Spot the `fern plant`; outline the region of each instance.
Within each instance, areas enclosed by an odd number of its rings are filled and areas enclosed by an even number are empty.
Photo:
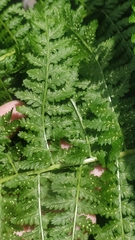
[[[134,17],[135,11],[135,2],[132,0],[132,11],[133,9],[132,16],[131,14],[129,21],[130,19],[130,23],[134,23],[135,21],[135,15]],[[135,42],[134,37],[135,36],[133,31],[132,38],[132,42],[134,43]]]
[[[92,13],[89,9],[89,2],[63,0],[65,1],[39,1],[34,8],[27,11],[22,9],[20,4],[8,6],[8,1],[3,0],[0,9],[4,9],[1,22],[1,42],[4,35],[8,35],[8,39],[2,44],[1,66],[2,70],[0,87],[2,91],[1,103],[10,98],[16,98],[22,100],[25,104],[17,109],[27,117],[9,124],[11,112],[0,118],[1,139],[0,156],[1,185],[0,206],[0,235],[2,240],[9,239],[22,239],[15,233],[22,230],[25,225],[30,226],[30,231],[23,234],[23,238],[28,240],[61,239],[81,240],[92,239],[100,240],[105,239],[135,239],[134,202],[135,196],[133,186],[135,161],[134,136],[128,132],[135,128],[134,117],[134,94],[130,99],[132,77],[134,73],[134,65],[133,44],[125,39],[120,45],[120,49],[129,45],[129,49],[131,62],[123,61],[116,53],[117,41],[116,32],[111,31],[111,28],[119,29],[116,25],[117,20],[116,15],[119,15],[119,26],[131,36],[133,29],[123,18],[124,11],[131,6],[130,0],[125,4],[121,1],[114,1],[115,9],[112,13],[112,18],[116,18],[115,22],[110,21],[110,35],[101,30],[107,25],[100,22],[99,6],[104,5],[103,1],[94,2]],[[104,167],[104,172],[100,178],[93,175],[92,170],[97,166]],[[21,126],[17,135],[14,139],[6,138],[17,126]],[[68,144],[68,150],[60,148],[63,141]],[[96,216],[96,225],[91,221],[90,214]],[[106,6],[112,11],[111,1],[106,1]],[[117,55],[118,64],[112,64]],[[12,14],[14,25],[10,24]],[[21,79],[19,83],[14,80]],[[119,38],[123,35],[119,32]]]

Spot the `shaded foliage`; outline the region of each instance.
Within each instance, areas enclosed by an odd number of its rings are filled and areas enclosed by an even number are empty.
[[[9,125],[10,113],[0,118],[0,169],[1,175],[0,182],[1,186],[0,199],[0,233],[1,239],[21,239],[14,233],[22,229],[24,225],[28,225],[32,228],[30,232],[24,233],[23,237],[28,240],[49,239],[78,239],[85,240],[89,238],[100,239],[135,239],[135,221],[134,200],[135,196],[132,184],[135,179],[134,169],[135,150],[133,149],[135,142],[133,131],[135,127],[134,95],[130,96],[133,85],[134,65],[133,45],[130,40],[133,32],[133,26],[128,23],[128,16],[131,12],[131,1],[82,1],[54,1],[48,0],[37,3],[34,8],[27,11],[23,10],[20,4],[14,4],[7,7],[8,1],[2,0],[0,4],[1,18],[0,26],[1,32],[0,38],[1,46],[0,66],[1,70],[0,77],[0,103],[16,98],[21,100],[26,104],[17,110],[28,116]],[[96,165],[101,165],[106,169],[100,178],[90,174]],[[21,127],[15,140],[7,139],[8,134],[19,126]],[[97,224],[93,224],[87,216],[90,214],[97,215]],[[68,151],[60,146],[62,139],[71,145]]]

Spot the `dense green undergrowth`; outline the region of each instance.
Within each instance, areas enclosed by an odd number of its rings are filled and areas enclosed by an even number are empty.
[[[27,240],[67,240],[86,240],[90,239],[100,240],[104,239],[131,240],[135,239],[135,194],[134,190],[135,172],[135,98],[134,94],[135,88],[135,75],[134,36],[135,32],[134,27],[135,18],[134,13],[134,5],[131,1],[113,0],[79,1],[59,0],[55,1],[49,0],[41,1],[32,9],[25,11],[20,3],[13,4],[8,0],[1,0],[0,9],[0,105],[13,99],[20,99],[26,104],[17,109],[28,117],[9,123],[11,112],[0,119],[0,231],[0,240],[8,240],[22,239],[14,233],[21,230],[26,225],[31,226],[31,231],[23,234],[23,238]],[[89,173],[96,167],[101,165],[105,170],[100,178]],[[93,224],[88,217],[89,213],[97,216],[97,223]],[[61,141],[66,141],[71,147],[67,150],[60,147]],[[19,125],[19,131],[15,137],[11,139],[7,138]]]

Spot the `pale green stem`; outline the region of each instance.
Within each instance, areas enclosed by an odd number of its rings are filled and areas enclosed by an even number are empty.
[[[121,158],[126,156],[129,155],[135,154],[135,149],[131,149],[121,152],[119,157]]]
[[[62,163],[64,164],[58,163],[60,164],[54,164],[51,166],[47,168],[40,170],[42,169],[30,171],[25,172],[25,174],[29,176],[30,175],[34,175],[41,174],[47,172],[53,171],[55,170],[59,170],[65,168],[71,167],[78,166],[78,164],[70,164]],[[0,184],[8,181],[16,177],[17,176],[23,174],[21,173],[17,173],[16,169],[14,169],[16,173],[15,175],[8,176],[0,179]],[[135,149],[131,149],[124,152],[121,152],[119,157],[121,158],[125,156],[135,154]],[[90,157],[92,158],[85,159],[83,163],[83,165],[88,164],[95,162],[96,162],[99,160],[95,157]]]
[[[27,172],[28,175],[39,174],[46,172],[57,170],[70,167],[77,166],[79,165],[77,164],[68,164],[62,163],[64,164],[55,164],[51,166],[46,169],[39,170]],[[97,158],[95,157],[91,158],[89,158],[85,160],[84,159],[83,165],[86,164],[93,163],[91,162],[96,162],[97,160]]]
[[[2,24],[11,37],[14,41],[17,46],[18,44],[16,39],[10,30],[2,20],[0,19],[1,24]]]
[[[2,184],[0,184],[0,235],[2,238],[2,193],[1,195],[2,188]]]
[[[42,221],[42,217],[41,202],[41,196],[40,181],[40,176],[38,173],[38,204],[39,216],[40,230],[41,236],[41,240],[45,240],[44,235],[43,226]]]
[[[2,61],[7,57],[12,55],[15,54],[15,50],[11,50],[13,51],[8,52],[1,56],[0,57],[0,61]]]
[[[76,166],[78,166],[78,164],[68,164],[62,163],[64,164],[55,164],[45,169],[39,170],[29,171],[25,172],[26,175],[30,176],[31,175],[36,175],[41,174],[47,172],[53,171],[55,170],[59,170],[65,168]],[[0,179],[0,184],[8,181],[16,177],[17,176],[21,176],[19,175],[25,174],[23,173],[19,173],[17,174],[5,177]],[[97,158],[95,157],[91,158],[89,158],[84,160],[83,165],[86,164],[93,163],[91,162],[96,162],[97,160]]]
[[[16,175],[18,173],[16,169],[10,156],[9,155],[8,153],[7,155],[7,159],[8,157],[9,162],[11,165]]]
[[[45,87],[43,96],[42,107],[42,130],[45,143],[45,148],[46,146],[49,151],[49,146],[47,139],[45,127],[45,118],[46,102],[47,96],[48,84],[49,68],[50,51],[50,47],[49,34],[48,23],[48,19],[46,19],[46,23],[47,27],[46,31],[47,41],[47,48],[46,61],[45,65],[46,63],[45,76]],[[54,163],[52,158],[51,155],[51,151],[48,152],[50,152],[50,159],[52,164]]]
[[[83,131],[84,131],[85,134],[85,127],[84,127],[82,118],[80,114],[76,105],[76,104],[73,99],[70,99],[71,102],[74,108],[79,120],[81,126]],[[89,136],[85,135],[86,142],[89,148],[89,156],[92,157],[91,149],[88,137]]]
[[[11,180],[17,176],[17,174],[9,176],[8,176],[0,179],[0,184],[1,184],[10,180]]]
[[[82,168],[82,164],[79,168],[78,178],[77,187],[76,199],[75,208],[74,216],[73,227],[72,236],[72,240],[76,239],[75,238],[76,224],[77,215],[78,209],[78,204],[79,198],[80,188],[81,178]]]
[[[59,170],[65,168],[71,167],[78,166],[78,164],[70,164],[62,163],[64,164],[58,163],[60,164],[54,164],[51,166],[47,168],[40,170],[42,169],[30,171],[25,172],[25,174],[29,176],[32,175],[43,174],[41,173],[50,172],[55,170]],[[16,169],[14,169],[16,173],[15,175],[8,176],[0,179],[0,184],[8,181],[16,177],[17,176],[23,174],[21,173],[17,173]],[[121,158],[125,156],[135,154],[135,149],[131,149],[124,152],[121,152],[119,157]],[[92,158],[85,159],[83,163],[83,165],[89,164],[95,162],[96,162],[99,160],[95,157],[90,157]]]
[[[119,165],[118,158],[116,162],[117,168],[117,174],[118,188],[118,194],[119,208],[119,218],[121,225],[121,240],[125,240],[124,225],[123,221],[122,208],[122,202],[121,189],[120,174]]]

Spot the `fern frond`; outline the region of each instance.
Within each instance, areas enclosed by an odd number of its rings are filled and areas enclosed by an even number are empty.
[[[19,85],[20,88],[21,83],[18,84],[19,79],[23,78],[22,77],[22,69],[26,64],[24,58],[24,56],[22,52],[24,48],[24,39],[30,27],[28,23],[26,21],[24,24],[24,19],[23,12],[21,8],[21,4],[14,4],[9,6],[8,7],[9,8],[5,8],[3,12],[1,12],[0,21],[0,29],[1,33],[0,37],[1,47],[0,45],[1,50],[0,57],[0,66],[1,70],[0,77],[1,78],[0,83],[0,92],[1,90],[0,100],[1,104],[5,102],[5,101],[12,100],[14,97],[14,92],[16,91],[16,87],[15,86]],[[2,0],[1,2],[2,6],[6,6],[7,3],[8,5],[8,1],[6,1]],[[16,76],[16,75],[19,71],[20,72],[20,76]]]
[[[134,23],[135,21],[135,4],[133,0],[132,1],[132,8],[133,12],[132,10],[132,15],[130,16],[129,21],[130,23]],[[132,39],[131,37],[132,43],[135,43],[135,35],[133,31],[132,35]],[[134,49],[134,54],[135,52],[135,47]]]
[[[0,4],[0,11],[3,10],[4,7],[7,6],[7,5],[9,1],[10,0],[2,0]]]
[[[131,10],[131,1],[113,1],[107,0],[109,1],[94,1],[94,5],[93,2],[89,4],[89,1],[86,1],[86,6],[88,13],[92,19],[96,16],[100,24],[100,26],[97,31],[97,37],[98,43],[106,40],[112,37],[115,37],[115,41],[114,52],[113,57],[110,63],[109,68],[117,66],[119,67],[120,66],[128,63],[134,58],[133,53],[133,45],[130,40],[134,28],[133,24],[129,25],[129,22],[128,17],[130,16]],[[91,8],[91,4],[92,5],[98,6],[96,8],[94,7]]]
[[[125,3],[117,1],[109,2],[99,1],[91,2],[92,11],[88,17],[85,7],[88,8],[89,1],[81,1],[81,6],[75,8],[73,3],[71,8],[70,0],[56,1],[46,0],[45,2],[41,1],[34,8],[27,11],[21,10],[19,5],[13,5],[2,14],[4,24],[1,25],[2,36],[9,36],[8,40],[2,45],[1,66],[6,66],[5,76],[3,70],[1,77],[5,82],[0,86],[6,96],[10,93],[24,102],[26,106],[21,106],[16,109],[27,117],[7,125],[10,118],[11,112],[5,116],[0,118],[1,141],[0,152],[1,187],[0,204],[0,228],[2,239],[19,239],[15,232],[27,224],[31,227],[30,232],[24,233],[23,238],[35,240],[57,239],[87,240],[89,235],[97,239],[119,239],[123,240],[134,237],[134,202],[135,196],[134,191],[129,182],[135,180],[134,167],[134,150],[126,150],[129,140],[128,130],[129,126],[127,122],[132,123],[132,129],[134,128],[132,112],[133,114],[134,100],[130,105],[130,99],[125,98],[130,92],[130,80],[134,70],[134,62],[127,64],[127,59],[134,59],[128,40],[133,29],[129,27],[125,15],[130,7],[129,1]],[[118,39],[122,39],[125,43],[120,46],[119,53],[123,53],[123,49],[128,48],[125,61],[118,59],[118,64],[111,64],[118,56],[116,52]],[[8,140],[7,134],[17,128],[19,123],[20,128],[15,140]],[[93,168],[98,169],[102,164],[104,168],[100,177],[93,175]],[[14,83],[13,78],[17,79],[20,75],[23,80],[20,87]],[[110,26],[109,36],[104,32],[104,26]],[[92,223],[91,214],[97,219],[97,224]],[[67,144],[67,148],[62,148],[62,140]],[[103,22],[99,22],[101,15],[105,17]],[[16,10],[18,16],[14,15]],[[8,20],[5,25],[6,16]],[[22,56],[22,60],[17,62]]]

